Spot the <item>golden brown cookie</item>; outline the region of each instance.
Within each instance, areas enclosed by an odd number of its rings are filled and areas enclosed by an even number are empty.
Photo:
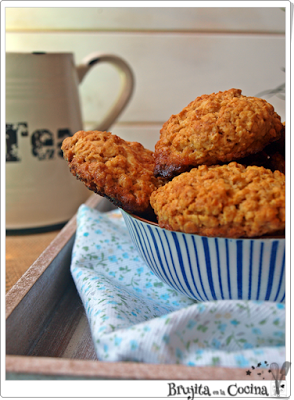
[[[187,106],[177,115],[172,115],[168,121],[164,124],[160,132],[160,138],[155,147],[155,175],[170,178],[199,165],[213,165],[237,160],[260,151],[269,143],[279,139],[283,127],[279,116],[274,110],[273,106],[263,99],[243,96],[239,89],[231,89],[226,91],[199,96]]]
[[[164,186],[152,193],[150,201],[158,218],[159,227],[171,230],[197,234],[205,236],[220,237],[256,237],[276,232],[285,229],[285,175],[277,171],[273,172],[262,167],[252,166],[246,167],[235,162],[226,165],[218,166],[200,166],[178,176]]]
[[[136,142],[128,142],[109,132],[91,131],[79,131],[72,136],[67,138],[63,141],[62,148],[64,157],[68,162],[71,173],[79,179],[91,190],[102,196],[106,197],[116,205],[127,211],[134,213],[144,213],[151,209],[150,204],[150,196],[153,191],[163,184],[163,180],[153,176],[154,164],[153,152],[145,148],[140,144]]]

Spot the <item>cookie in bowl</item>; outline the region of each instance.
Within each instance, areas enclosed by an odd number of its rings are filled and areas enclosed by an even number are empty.
[[[160,137],[155,146],[155,167],[154,172],[156,176],[171,178],[198,165],[213,165],[231,162],[262,151],[271,142],[279,140],[283,127],[280,116],[275,112],[274,107],[265,100],[260,98],[243,96],[240,89],[231,89],[226,91],[199,96],[179,113],[170,117],[168,121],[164,123],[160,132]]]
[[[159,226],[168,230],[199,234],[203,236],[232,238],[245,237],[257,237],[270,234],[274,234],[285,229],[285,175],[278,171],[272,171],[263,167],[253,166],[246,167],[235,162],[228,163],[230,164],[211,166],[202,165],[178,176],[168,183],[151,194],[150,202],[157,216]]]
[[[107,198],[117,206],[125,210],[140,214],[147,214],[151,211],[150,204],[150,194],[165,182],[162,178],[156,178],[153,173],[154,167],[153,151],[146,149],[141,143],[126,141],[119,137],[109,132],[93,131],[78,131],[71,137],[66,138],[63,142],[61,147],[64,157],[67,161],[71,173],[84,183],[87,188],[102,196]]]

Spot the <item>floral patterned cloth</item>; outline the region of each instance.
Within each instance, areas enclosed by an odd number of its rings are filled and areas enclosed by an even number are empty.
[[[262,363],[277,362],[280,366],[285,360],[285,309],[284,304],[262,301],[241,301],[226,300],[206,302],[197,302],[178,293],[157,278],[140,257],[130,238],[119,210],[103,213],[83,205],[79,209],[77,219],[77,231],[72,255],[71,272],[86,311],[98,359],[104,361],[134,361],[150,363],[176,363],[194,366],[213,365],[235,367],[248,367]]]

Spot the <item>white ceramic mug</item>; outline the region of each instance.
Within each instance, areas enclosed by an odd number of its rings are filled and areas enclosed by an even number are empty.
[[[8,233],[17,230],[53,229],[63,224],[73,216],[79,205],[87,199],[90,193],[88,189],[71,175],[66,162],[63,158],[60,147],[65,137],[72,135],[83,128],[79,95],[79,85],[88,71],[95,65],[105,62],[113,64],[118,69],[121,80],[120,92],[115,103],[105,118],[96,129],[104,131],[109,129],[125,107],[130,99],[134,85],[133,72],[126,62],[117,56],[105,54],[93,53],[86,57],[79,66],[75,66],[72,53],[6,53],[6,228]]]

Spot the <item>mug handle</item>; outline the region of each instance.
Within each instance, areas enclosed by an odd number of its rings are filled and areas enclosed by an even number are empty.
[[[86,57],[82,60],[81,64],[76,67],[79,81],[80,84],[84,77],[91,68],[95,65],[102,62],[107,62],[112,64],[118,69],[120,77],[121,82],[120,91],[118,96],[113,106],[108,113],[97,129],[101,131],[107,131],[121,113],[128,103],[130,99],[133,92],[134,86],[134,76],[132,71],[129,65],[121,58],[117,56],[108,54],[92,53]]]

